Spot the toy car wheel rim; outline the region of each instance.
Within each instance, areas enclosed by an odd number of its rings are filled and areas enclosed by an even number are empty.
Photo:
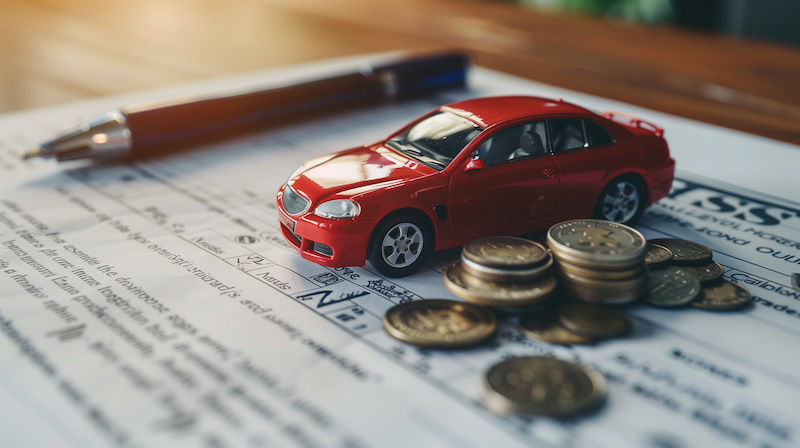
[[[606,195],[603,199],[602,208],[602,212],[605,219],[617,222],[627,222],[633,218],[639,208],[640,197],[640,193],[637,186],[631,182],[626,180],[622,180],[617,182],[613,188],[609,189]]]
[[[384,235],[381,245],[381,254],[386,264],[393,268],[403,268],[409,266],[419,258],[422,253],[424,241],[422,231],[416,224],[405,222],[394,226]]]

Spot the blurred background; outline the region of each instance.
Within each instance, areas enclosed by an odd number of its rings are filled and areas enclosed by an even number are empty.
[[[682,27],[710,32],[760,39],[800,46],[800,29],[797,25],[800,18],[800,1],[794,0],[520,0],[522,4],[543,11],[558,13],[568,12],[629,21],[636,21]]]
[[[0,0],[0,112],[10,112],[103,96],[155,88],[333,58],[390,51],[427,52],[453,48],[468,51],[479,65],[537,81],[800,144],[800,0],[225,0],[138,0],[134,2],[112,2],[105,0]]]

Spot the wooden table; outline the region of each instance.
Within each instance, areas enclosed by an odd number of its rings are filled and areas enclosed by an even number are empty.
[[[138,0],[132,3],[95,0],[2,0],[0,10],[0,112],[9,111],[162,86],[326,58],[402,49],[416,51],[452,48],[470,50],[478,64],[553,85],[599,95],[703,121],[800,144],[800,48],[659,27],[647,27],[588,18],[544,14],[506,3],[459,0],[188,0]]]

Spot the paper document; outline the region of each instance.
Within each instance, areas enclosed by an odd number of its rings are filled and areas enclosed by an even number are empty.
[[[792,274],[800,271],[800,204],[793,202],[800,148],[480,69],[472,72],[469,91],[452,91],[416,101],[349,112],[209,145],[152,161],[101,165],[83,161],[59,164],[45,160],[20,161],[21,153],[75,122],[133,101],[258,82],[278,84],[293,77],[316,76],[360,61],[339,61],[152,93],[100,100],[0,117],[0,402],[0,438],[3,446],[146,447],[575,447],[638,448],[733,447],[774,448],[800,446],[800,292],[792,287]],[[412,300],[455,297],[442,286],[443,267],[460,255],[458,249],[435,253],[419,273],[403,279],[383,279],[371,267],[327,268],[302,259],[284,240],[279,231],[274,193],[300,163],[308,158],[379,140],[433,107],[464,98],[503,94],[561,97],[593,109],[611,109],[632,113],[662,126],[679,170],[672,194],[649,209],[637,227],[649,238],[674,237],[693,240],[712,248],[728,279],[749,287],[755,304],[741,312],[717,313],[695,309],[664,310],[641,305],[627,310],[635,325],[631,336],[584,346],[559,346],[527,339],[516,328],[516,316],[502,314],[499,335],[480,347],[456,351],[419,349],[392,339],[382,328],[381,317],[393,305]],[[485,370],[503,359],[522,355],[546,355],[582,363],[604,374],[609,388],[606,404],[595,414],[568,420],[495,416],[480,401]]]

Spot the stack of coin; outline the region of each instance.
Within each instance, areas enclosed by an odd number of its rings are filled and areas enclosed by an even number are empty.
[[[509,359],[499,363],[490,368],[484,378],[483,402],[488,409],[500,415],[522,414],[557,417],[571,417],[594,409],[604,402],[607,391],[605,380],[602,375],[581,365],[549,357],[535,356],[528,356]]]
[[[493,311],[504,310],[520,314],[518,326],[520,332],[531,339],[562,345],[584,344],[627,335],[634,329],[631,320],[623,313],[607,305],[627,303],[645,296],[648,303],[661,307],[691,306],[711,310],[738,309],[750,303],[750,293],[743,286],[722,279],[723,267],[712,260],[713,254],[709,248],[690,241],[671,239],[646,240],[641,233],[627,226],[607,221],[583,219],[563,222],[550,228],[546,236],[546,245],[520,238],[499,236],[477,239],[463,246],[460,259],[445,268],[444,283],[448,289],[470,303],[439,299],[408,302],[389,309],[383,317],[383,328],[394,338],[417,347],[451,349],[475,346],[491,338],[497,331],[498,323]],[[557,417],[571,417],[598,408],[607,394],[603,376],[583,366],[549,357],[528,356],[510,359],[496,364],[485,373],[483,401],[488,409],[500,415],[521,414]]]
[[[608,221],[588,219],[582,219],[563,222],[550,228],[547,234],[548,245],[556,260],[556,270],[564,290],[571,296],[581,301],[611,304],[618,304],[631,302],[645,295],[648,282],[648,271],[644,259],[647,249],[646,241],[643,235],[631,227]]]
[[[750,292],[741,285],[723,279],[724,268],[718,263],[713,261],[713,251],[707,247],[695,242],[679,239],[665,239],[649,240],[648,259],[664,258],[663,249],[670,253],[666,266],[650,264],[651,269],[648,295],[646,300],[649,304],[662,307],[675,307],[687,305],[708,310],[728,310],[737,309],[747,306],[751,300]]]
[[[520,238],[501,236],[476,239],[466,244],[462,249],[461,258],[447,267],[444,273],[444,283],[450,291],[472,303],[495,307],[519,309],[540,305],[551,297],[556,287],[557,281],[552,271],[553,260],[551,254],[541,244]]]

